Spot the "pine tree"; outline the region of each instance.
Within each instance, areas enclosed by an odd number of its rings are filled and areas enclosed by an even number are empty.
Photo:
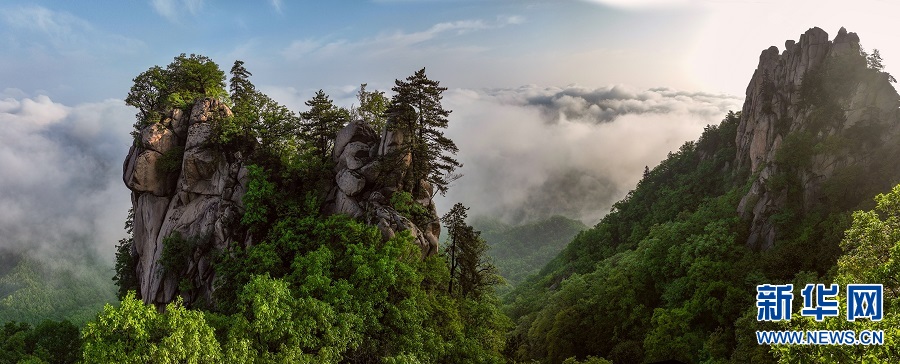
[[[453,293],[454,280],[456,280],[458,275],[457,271],[459,263],[458,258],[460,255],[460,249],[461,243],[464,238],[465,230],[465,220],[467,216],[467,208],[460,203],[456,203],[441,219],[447,229],[449,238],[445,251],[448,261],[450,272],[450,277],[448,285],[448,293]]]
[[[489,261],[486,253],[489,248],[487,244],[480,236],[480,232],[465,223],[468,208],[458,202],[442,219],[448,230],[449,240],[445,251],[450,267],[450,278],[448,286],[448,293],[452,294],[456,293],[462,297],[479,297],[491,287],[501,281],[495,266]],[[458,287],[454,289],[454,281]]]
[[[409,154],[412,160],[404,182],[404,188],[418,197],[423,195],[419,181],[426,180],[436,191],[427,191],[432,194],[439,192],[444,196],[451,182],[459,178],[460,174],[454,174],[455,169],[462,166],[458,161],[451,156],[457,153],[458,149],[454,142],[445,136],[443,130],[447,128],[450,111],[443,108],[441,104],[442,94],[447,88],[438,86],[440,82],[428,79],[423,68],[404,80],[396,80],[392,89],[396,94],[386,112],[388,120],[388,130],[402,132],[406,141],[392,158],[401,158]]]
[[[231,77],[229,82],[230,84],[230,88],[231,98],[237,109],[242,103],[246,103],[256,91],[255,86],[249,81],[249,77],[253,75],[244,66],[244,62],[240,60],[236,60],[233,65],[230,71]]]
[[[316,155],[320,157],[323,162],[330,159],[331,148],[337,132],[349,121],[349,112],[345,109],[335,106],[328,96],[320,89],[313,98],[304,103],[311,108],[308,111],[301,113],[301,130],[304,134],[304,138],[312,145],[315,150]]]

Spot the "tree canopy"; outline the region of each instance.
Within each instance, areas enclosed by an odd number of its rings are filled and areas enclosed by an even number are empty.
[[[311,99],[304,103],[310,108],[308,111],[301,113],[301,118],[300,129],[304,136],[304,139],[312,146],[314,153],[323,161],[328,161],[331,157],[331,150],[336,134],[350,120],[350,113],[346,109],[335,106],[330,98],[320,88]]]
[[[357,99],[359,103],[358,107],[352,108],[351,114],[354,119],[362,120],[370,125],[379,133],[383,132],[387,120],[385,114],[387,108],[390,103],[390,99],[386,97],[383,91],[373,90],[375,91],[366,91],[367,84],[362,83],[357,94]]]
[[[133,79],[134,83],[125,100],[126,104],[138,108],[137,119],[137,125],[141,126],[159,121],[165,112],[172,108],[185,108],[191,106],[198,97],[213,97],[223,99],[228,96],[225,90],[225,73],[221,71],[216,63],[206,56],[192,54],[188,57],[183,53],[178,56],[165,68],[155,66],[142,73]]]
[[[410,167],[405,179],[405,189],[417,197],[425,192],[446,194],[449,184],[461,176],[454,173],[457,168],[463,166],[453,157],[459,150],[453,141],[445,136],[443,130],[447,128],[449,111],[441,106],[442,93],[448,89],[440,86],[439,81],[428,79],[423,68],[404,80],[396,80],[392,89],[395,93],[386,111],[388,131],[401,133],[405,143],[392,158],[401,159],[410,156]],[[435,191],[422,191],[422,186],[415,181],[426,180]]]

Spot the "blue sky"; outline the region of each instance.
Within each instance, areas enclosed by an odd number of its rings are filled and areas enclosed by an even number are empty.
[[[454,87],[508,87],[534,83],[549,85],[635,83],[657,86],[669,84],[689,85],[678,77],[666,76],[664,70],[613,70],[600,64],[622,64],[625,60],[636,68],[655,58],[671,56],[697,16],[686,9],[628,11],[585,2],[452,1],[296,2],[230,2],[158,0],[146,2],[15,2],[4,4],[0,27],[0,43],[5,47],[0,76],[10,86],[31,95],[38,93],[69,103],[123,97],[133,76],[155,64],[165,65],[179,52],[209,55],[225,68],[235,59],[243,59],[261,87],[292,87],[299,90],[336,89],[365,82],[384,87],[422,67],[430,68],[432,76]],[[594,62],[601,69],[573,72]],[[652,29],[669,29],[661,33]]]
[[[98,241],[97,252],[109,257],[130,203],[127,189],[121,183],[121,163],[127,152],[134,111],[122,102],[134,77],[153,65],[167,65],[178,53],[206,54],[227,70],[235,59],[244,60],[257,87],[296,112],[320,87],[341,105],[349,107],[359,83],[383,90],[422,67],[448,89],[443,105],[453,111],[447,133],[459,146],[463,177],[437,205],[447,208],[458,200],[472,207],[472,215],[486,214],[517,222],[560,213],[593,224],[635,185],[646,165],[652,167],[687,140],[696,140],[705,125],[719,122],[728,110],[738,110],[761,51],[819,25],[833,37],[841,26],[859,34],[865,49],[879,48],[889,72],[900,75],[900,45],[895,24],[900,7],[890,0],[837,1],[833,0],[519,0],[229,1],[195,0],[37,1],[7,0],[0,4],[0,202],[0,232],[0,247],[46,242],[39,249],[56,250],[70,235]]]
[[[864,43],[880,48],[887,63],[900,56],[890,26],[898,8],[887,1],[867,0],[851,6],[832,1],[684,1],[680,0],[508,1],[501,0],[251,1],[169,0],[99,2],[95,1],[12,1],[0,5],[0,76],[6,87],[21,90],[27,95],[43,94],[68,104],[124,97],[131,77],[153,65],[164,65],[181,52],[209,55],[225,68],[235,59],[244,60],[262,89],[292,89],[304,96],[321,87],[334,93],[365,81],[381,88],[423,66],[451,88],[513,87],[530,84],[561,86],[574,83],[594,87],[621,83],[641,88],[664,87],[741,95],[760,50],[795,37],[816,24],[832,34],[842,25],[861,34]]]

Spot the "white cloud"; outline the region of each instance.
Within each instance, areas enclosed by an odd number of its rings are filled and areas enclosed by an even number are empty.
[[[195,16],[203,6],[204,0],[151,0],[151,4],[156,12],[170,21],[177,22],[182,11],[186,11]]]
[[[500,16],[494,21],[487,21],[479,19],[463,20],[437,23],[427,29],[415,32],[406,32],[398,30],[391,32],[383,32],[374,37],[353,41],[344,39],[332,40],[308,38],[294,41],[280,53],[288,59],[296,59],[310,55],[314,53],[321,56],[343,56],[353,54],[359,55],[388,54],[396,55],[396,51],[427,48],[425,43],[444,37],[458,36],[478,31],[501,28],[511,25],[522,24],[526,19],[521,16]],[[468,50],[484,50],[477,47],[462,47]]]
[[[68,56],[90,57],[95,53],[132,54],[145,47],[142,41],[119,35],[102,32],[94,27],[91,23],[69,13],[51,10],[40,6],[28,6],[13,8],[2,8],[0,19],[15,35],[16,42],[7,42],[8,48],[32,52],[45,52],[49,50]],[[29,33],[39,35],[36,37],[23,37]]]
[[[108,260],[112,260],[112,248],[118,239],[124,236],[123,224],[130,202],[128,191],[121,182],[121,164],[131,140],[129,133],[134,111],[119,100],[109,100],[70,107],[54,102],[44,95],[31,98],[7,98],[0,101],[0,172],[0,233],[0,248],[12,248],[46,256],[58,256],[73,252],[79,255],[95,253]]]
[[[453,110],[447,135],[456,142],[460,150],[458,158],[465,166],[459,171],[466,176],[456,182],[446,197],[439,200],[439,207],[444,211],[457,201],[472,207],[472,215],[488,215],[514,222],[533,220],[559,214],[594,224],[638,182],[645,166],[653,167],[687,141],[697,139],[706,125],[719,123],[728,111],[738,109],[741,100],[731,96],[684,92],[667,89],[637,90],[618,85],[594,89],[572,86],[562,88],[529,86],[513,89],[491,90],[450,90],[445,95],[445,107]]]
[[[58,122],[67,116],[70,111],[70,108],[60,104],[52,102],[47,96],[40,95],[32,99],[27,98],[21,99],[7,98],[0,101],[0,123],[3,123],[10,127],[31,130],[47,126]]]

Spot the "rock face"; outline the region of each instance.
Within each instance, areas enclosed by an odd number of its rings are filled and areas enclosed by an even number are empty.
[[[350,123],[337,134],[332,154],[335,165],[335,182],[325,206],[325,212],[330,214],[341,213],[360,219],[379,228],[386,240],[400,232],[409,230],[425,257],[436,254],[439,246],[440,224],[432,197],[433,190],[426,181],[419,181],[421,194],[412,197],[428,210],[427,218],[417,224],[395,210],[390,204],[390,197],[397,191],[403,189],[402,182],[410,161],[408,154],[400,158],[399,165],[388,165],[383,156],[392,155],[402,145],[404,138],[400,133],[387,131],[381,136],[361,120]]]
[[[247,172],[239,155],[225,153],[210,145],[215,122],[232,115],[226,104],[214,99],[201,99],[194,105],[189,115],[175,109],[163,121],[140,129],[140,143],[131,148],[123,168],[123,180],[132,192],[132,203],[134,210],[134,242],[132,256],[136,257],[136,271],[139,282],[139,294],[145,302],[160,305],[173,301],[180,294],[188,304],[210,301],[215,275],[211,267],[211,252],[225,249],[228,243],[238,238],[235,229],[243,213],[242,199],[248,182]],[[179,236],[187,254],[174,272],[160,263],[165,239]]]
[[[832,42],[826,32],[818,28],[811,28],[801,36],[799,42],[788,40],[782,53],[774,46],[762,52],[758,66],[748,86],[736,138],[737,149],[736,164],[739,170],[749,170],[753,178],[751,189],[740,201],[739,214],[752,222],[748,245],[765,249],[773,246],[779,232],[770,217],[784,208],[789,193],[772,183],[774,176],[788,172],[800,181],[803,207],[809,209],[823,199],[823,186],[836,172],[851,166],[865,167],[872,164],[866,149],[878,148],[880,143],[896,139],[900,132],[900,98],[890,83],[886,74],[865,69],[866,58],[860,54],[859,37],[842,28]],[[801,135],[818,142],[809,154],[809,163],[801,166],[788,166],[778,158],[780,149],[796,147],[786,144],[789,139]],[[859,143],[853,149],[829,148],[828,141],[852,139],[851,134],[867,127],[878,127],[880,139],[870,143]],[[836,70],[840,67],[862,70],[846,80],[837,80],[817,90],[816,83],[822,85],[821,75],[830,72],[827,77],[840,78],[845,74]]]
[[[216,123],[232,115],[226,104],[214,99],[202,99],[195,104],[189,114],[174,110],[160,122],[143,128],[138,133],[139,141],[130,150],[123,166],[123,180],[131,191],[134,211],[134,241],[132,255],[136,260],[136,272],[139,283],[139,295],[147,303],[165,305],[180,295],[188,305],[211,302],[216,277],[211,265],[214,253],[223,251],[232,242],[240,242],[245,247],[252,244],[239,223],[244,211],[242,199],[247,189],[248,171],[240,154],[223,151],[211,143]],[[337,134],[333,151],[334,169],[334,183],[324,208],[326,213],[343,213],[378,227],[386,240],[405,230],[409,231],[426,257],[437,253],[440,227],[429,184],[420,181],[420,195],[413,197],[429,211],[424,222],[415,223],[390,206],[390,197],[402,187],[398,181],[402,181],[410,158],[401,158],[400,165],[386,166],[379,157],[395,152],[403,143],[402,135],[388,132],[382,137],[364,122],[351,122]],[[174,261],[163,256],[166,247],[176,253]]]

